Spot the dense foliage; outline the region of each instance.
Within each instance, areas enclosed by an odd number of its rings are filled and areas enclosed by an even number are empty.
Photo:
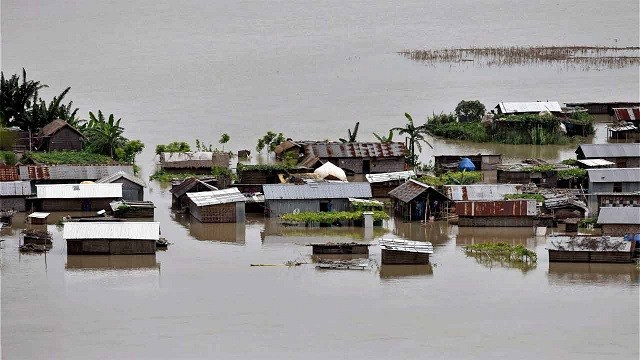
[[[448,119],[451,115],[442,114],[440,115],[435,115],[427,120],[425,127],[426,131],[432,135],[450,139],[462,140],[478,142],[488,142],[490,139],[486,129],[482,123],[478,122],[466,122],[448,121]]]
[[[0,151],[0,164],[13,165],[17,164],[17,157],[15,153],[11,151]]]
[[[537,262],[537,254],[533,251],[528,249],[522,245],[513,245],[497,242],[499,243],[484,243],[468,245],[464,246],[465,251],[468,255],[473,254],[486,254],[495,258],[501,258],[508,261],[515,262]]]
[[[572,169],[567,169],[559,170],[558,173],[558,178],[562,180],[582,180],[587,178],[588,174],[587,170],[579,168],[570,168]]]
[[[457,105],[455,109],[455,113],[461,122],[468,122],[466,121],[475,122],[479,122],[485,114],[486,110],[485,105],[478,100],[468,101],[463,100]]]
[[[239,163],[237,165],[236,172],[240,175],[244,171],[250,171],[254,170],[256,171],[279,172],[285,172],[293,168],[291,165],[285,164],[262,164],[250,165]]]
[[[166,145],[162,144],[156,145],[155,153],[158,155],[164,152],[172,153],[173,152],[187,152],[191,151],[190,145],[188,143],[184,142],[179,142],[175,141],[168,144]]]
[[[461,172],[447,172],[439,176],[425,175],[418,179],[419,181],[431,186],[438,187],[445,185],[465,185],[477,183],[481,182],[483,178],[482,172],[476,171],[463,171]]]
[[[338,222],[360,221],[364,219],[363,213],[359,211],[333,211],[331,212],[303,212],[295,214],[291,213],[281,215],[281,218],[286,221],[297,222],[302,222],[306,224],[316,223],[331,224]],[[389,219],[389,216],[386,212],[377,210],[378,211],[373,211],[373,220],[376,221]]]
[[[51,165],[59,165],[63,164],[78,165],[83,165],[112,164],[116,163],[111,157],[86,151],[53,151],[48,153],[40,152],[33,152],[25,153],[21,160],[24,163],[31,163]]]
[[[202,178],[206,177],[210,177],[210,175],[201,175],[190,173],[173,173],[167,172],[161,169],[158,169],[150,176],[150,180],[155,180],[161,183],[167,183],[173,180],[182,180],[191,177]]]
[[[259,152],[266,148],[268,152],[273,152],[276,146],[285,141],[286,139],[283,133],[277,133],[269,131],[261,138],[259,138],[256,147],[256,151]]]

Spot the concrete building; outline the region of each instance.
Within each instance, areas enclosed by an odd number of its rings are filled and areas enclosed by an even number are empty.
[[[607,160],[614,163],[616,168],[636,168],[640,167],[640,143],[609,143],[605,144],[581,144],[575,151],[578,160],[589,159],[600,159]]]

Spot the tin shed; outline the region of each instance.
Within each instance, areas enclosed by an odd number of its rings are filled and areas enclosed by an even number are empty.
[[[96,183],[121,183],[122,185],[123,200],[132,201],[144,201],[144,187],[146,186],[143,180],[124,172],[120,171],[120,172],[115,173],[97,180]]]
[[[156,241],[159,240],[160,232],[160,222],[64,222],[63,236],[67,243],[67,255],[73,255],[94,254],[117,255],[148,254],[154,254],[156,250]]]
[[[189,201],[189,209],[192,216],[200,222],[209,223],[229,223],[244,222],[245,218],[245,204],[246,198],[236,187],[227,189],[203,192],[187,193]]]
[[[0,209],[12,209],[16,211],[25,211],[26,207],[26,197],[31,196],[31,186],[29,181],[5,181],[0,183]]]
[[[428,217],[433,216],[438,218],[443,215],[442,211],[446,208],[449,200],[446,196],[431,186],[425,184],[413,179],[409,180],[389,192],[389,197],[394,199],[394,212],[397,216],[401,216],[404,221],[413,221],[424,220]]]
[[[331,182],[312,182],[299,185],[293,184],[267,184],[263,185],[263,191],[265,199],[265,210],[268,215],[272,217],[276,217],[286,213],[303,212],[334,211],[347,211],[350,205],[349,198],[359,198],[368,199],[372,197],[371,188],[369,183],[357,182],[353,183]]]
[[[602,235],[623,236],[627,234],[640,234],[640,207],[633,207],[606,207],[600,208],[597,223],[602,226]]]
[[[122,183],[108,184],[92,184],[66,184],[44,185],[36,185],[37,193],[34,200],[36,209],[40,211],[92,211],[110,208],[110,202],[122,198]]]

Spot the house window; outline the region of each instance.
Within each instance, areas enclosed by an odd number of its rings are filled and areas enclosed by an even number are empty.
[[[613,185],[613,192],[622,192],[622,182],[614,182]]]

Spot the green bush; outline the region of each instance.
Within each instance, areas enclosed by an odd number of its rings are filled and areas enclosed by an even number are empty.
[[[18,161],[16,154],[11,151],[0,151],[0,163],[3,163],[7,165],[16,165]]]
[[[167,145],[160,144],[156,146],[156,150],[155,151],[156,155],[158,155],[164,152],[187,152],[191,151],[190,146],[188,143],[184,142],[179,142],[175,141]]]
[[[540,203],[545,201],[543,200],[545,200],[544,196],[540,194],[535,194],[526,193],[522,194],[506,194],[504,197],[505,200],[527,199],[533,199]]]
[[[356,221],[360,221],[364,219],[363,213],[359,211],[333,211],[331,212],[311,212],[289,213],[281,215],[281,218],[286,221],[297,222],[302,222],[306,224],[315,223],[332,224],[336,222],[349,221],[351,222]],[[377,221],[389,219],[389,215],[383,211],[375,210],[377,211],[373,211],[373,220]]]
[[[481,172],[477,171],[464,171],[460,172],[448,172],[439,176],[425,175],[421,177],[418,181],[434,187],[440,187],[444,185],[465,185],[477,183],[481,182],[483,180],[483,176]]]
[[[587,170],[579,168],[572,168],[570,169],[559,170],[558,173],[558,178],[562,180],[567,180],[571,179],[578,180],[586,179],[586,178],[588,174]]]

